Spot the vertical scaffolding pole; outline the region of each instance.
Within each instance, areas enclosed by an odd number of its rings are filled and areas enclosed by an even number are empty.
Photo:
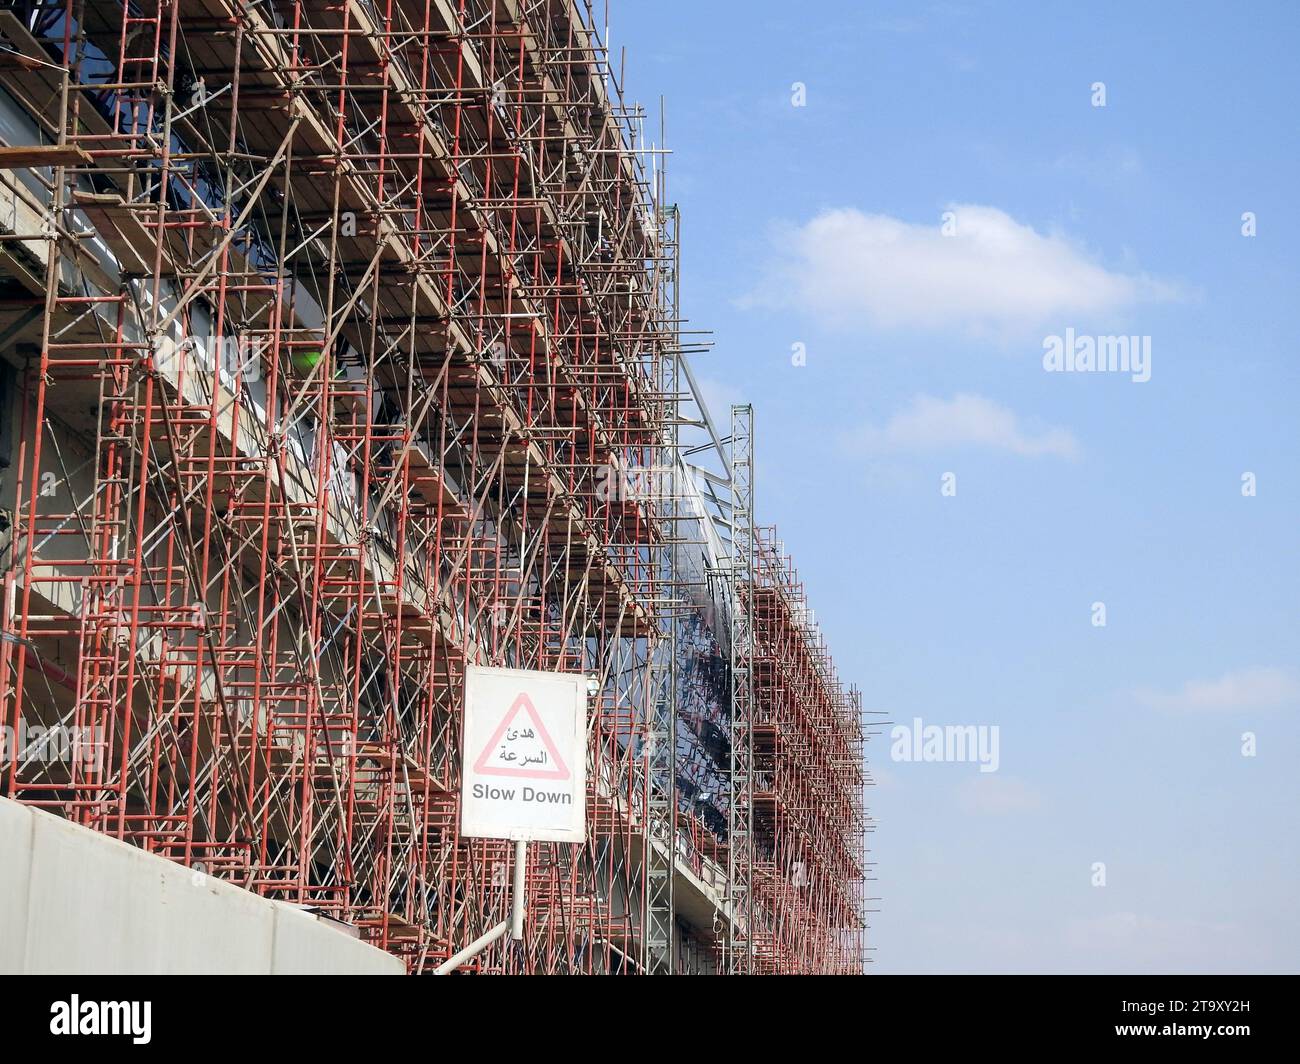
[[[651,662],[651,702],[647,732],[649,773],[648,822],[643,962],[648,970],[672,974],[674,967],[674,869],[676,853],[676,780],[679,583],[678,475],[680,451],[679,393],[681,348],[679,337],[679,220],[676,207],[663,207],[662,170],[656,194],[657,208],[662,211],[663,257],[667,262],[655,271],[671,314],[662,361],[663,443],[652,480],[657,522],[662,538],[658,550],[661,643]]]
[[[734,611],[731,648],[730,787],[728,834],[728,856],[729,916],[727,966],[728,974],[747,974],[753,971],[754,949],[753,907],[751,889],[753,865],[753,753],[752,724],[754,693],[752,668],[754,653],[755,532],[753,510],[753,407],[747,404],[731,407],[732,487],[732,539],[731,592]]]

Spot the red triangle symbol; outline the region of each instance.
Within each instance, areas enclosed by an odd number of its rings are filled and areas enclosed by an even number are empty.
[[[473,769],[477,774],[540,779],[569,779],[570,773],[540,718],[534,705],[526,693],[519,693],[474,764]],[[532,725],[515,729],[510,727],[521,712],[525,712]]]

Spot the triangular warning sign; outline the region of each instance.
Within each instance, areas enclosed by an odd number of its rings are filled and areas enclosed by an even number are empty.
[[[527,693],[519,693],[474,764],[473,769],[477,774],[538,779],[569,779],[570,774]],[[527,717],[528,721],[515,724],[522,711]]]

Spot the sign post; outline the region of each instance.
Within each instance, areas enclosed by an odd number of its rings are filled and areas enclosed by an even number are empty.
[[[434,974],[446,974],[509,932],[515,941],[523,938],[526,848],[528,841],[585,842],[587,679],[584,675],[470,666],[466,670],[463,730],[460,832],[463,836],[515,841],[511,918],[501,923],[438,967]]]

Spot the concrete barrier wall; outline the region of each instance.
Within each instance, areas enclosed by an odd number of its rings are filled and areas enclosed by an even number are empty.
[[[0,799],[0,973],[88,973],[403,974],[402,961],[293,906],[271,901],[51,815],[6,799]]]

